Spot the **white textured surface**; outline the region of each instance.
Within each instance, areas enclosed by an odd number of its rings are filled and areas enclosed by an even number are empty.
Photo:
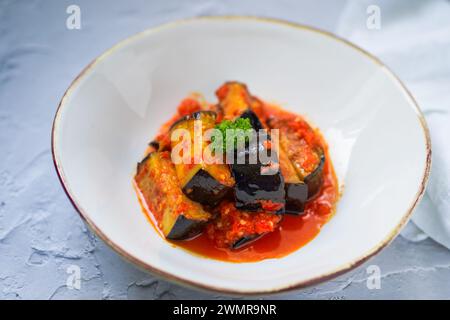
[[[364,0],[350,3],[341,16],[337,33],[369,50],[391,66],[397,74],[413,93],[423,112],[430,130],[432,149],[432,168],[426,193],[412,218],[413,222],[431,238],[450,249],[450,149],[448,145],[450,114],[450,76],[448,64],[450,57],[450,29],[448,23],[450,16],[450,2],[446,0],[423,1],[419,0],[400,1],[378,0],[378,4],[382,15],[382,27],[375,32],[366,28],[360,28],[360,13],[374,2],[371,0]]]
[[[270,16],[313,25],[333,31],[343,3],[319,1],[311,4],[301,1],[276,1],[228,1],[228,6],[212,0],[159,2],[139,1],[118,2],[106,1],[77,1],[82,13],[82,29],[69,31],[65,25],[67,7],[73,1],[1,1],[0,9],[0,144],[3,156],[0,162],[0,298],[60,298],[187,298],[200,299],[220,297],[186,289],[154,278],[125,262],[88,231],[64,194],[54,171],[50,151],[50,133],[53,116],[60,98],[71,81],[87,63],[118,41],[141,30],[170,20],[197,15],[226,14],[240,14]],[[450,252],[430,240],[414,244],[398,237],[394,243],[365,265],[339,278],[316,287],[279,296],[286,298],[450,298],[450,292]],[[382,275],[381,290],[368,290],[366,284],[366,267],[371,264],[379,265]],[[70,265],[80,266],[82,279],[80,291],[66,288],[66,268]],[[366,12],[360,12],[365,23]]]

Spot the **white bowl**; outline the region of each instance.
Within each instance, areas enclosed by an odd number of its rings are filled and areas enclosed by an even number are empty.
[[[91,63],[75,80],[64,95],[55,117],[52,141],[55,165],[65,190],[76,208],[87,223],[106,243],[138,266],[170,280],[200,288],[232,294],[263,294],[298,288],[331,278],[351,269],[375,254],[394,238],[408,219],[423,193],[429,172],[431,151],[429,135],[423,116],[410,94],[397,78],[376,58],[348,42],[325,32],[308,27],[275,20],[245,17],[210,17],[180,21],[145,31],[118,44]],[[303,115],[322,130],[329,144],[330,152],[343,192],[336,214],[315,239],[299,250],[285,257],[253,263],[228,263],[197,256],[169,244],[156,233],[142,212],[132,185],[136,162],[142,158],[145,147],[162,123],[171,116],[180,100],[191,92],[203,92],[208,100],[214,101],[213,91],[226,80],[237,80],[246,83],[255,95]]]

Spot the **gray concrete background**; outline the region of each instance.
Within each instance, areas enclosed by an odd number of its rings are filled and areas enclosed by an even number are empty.
[[[141,30],[169,21],[190,16],[233,14],[267,16],[313,25],[333,32],[345,1],[272,1],[250,0],[221,2],[212,0],[186,1],[50,1],[18,1],[0,0],[0,147],[1,153],[0,164],[0,299],[121,299],[125,298],[148,299],[220,299],[225,297],[184,288],[153,277],[124,261],[86,228],[66,197],[56,176],[51,159],[50,134],[53,117],[59,101],[72,79],[94,58],[120,40]],[[304,290],[272,297],[285,299],[450,298],[450,251],[430,240],[414,243],[398,237],[392,244],[363,266],[332,281]],[[71,3],[81,7],[82,30],[67,30],[66,25],[66,9]],[[366,284],[368,275],[366,267],[373,264],[379,266],[382,276],[380,290],[369,290]],[[81,267],[81,286],[79,290],[66,287],[67,269],[71,264]]]

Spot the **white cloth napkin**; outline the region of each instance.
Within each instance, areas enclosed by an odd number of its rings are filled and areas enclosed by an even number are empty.
[[[402,232],[403,237],[413,241],[421,241],[428,236],[450,249],[450,105],[450,2],[443,0],[432,1],[412,0],[370,1],[348,1],[338,23],[336,33],[353,42],[377,56],[398,75],[410,90],[424,113],[430,130],[432,145],[432,168],[426,193],[412,216],[412,220]],[[379,30],[376,21],[379,8]]]

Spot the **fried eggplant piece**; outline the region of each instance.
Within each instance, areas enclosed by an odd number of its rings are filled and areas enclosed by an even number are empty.
[[[283,213],[285,201],[284,179],[279,170],[275,172],[273,171],[269,174],[262,174],[269,172],[272,164],[264,164],[260,162],[262,152],[266,152],[270,154],[271,150],[267,150],[267,145],[257,136],[255,143],[251,143],[247,144],[244,150],[236,150],[235,159],[234,163],[230,165],[232,173],[236,183],[234,189],[237,209],[256,211],[261,210]],[[223,114],[223,118],[233,120],[239,117],[249,119],[253,129],[257,132],[264,127],[260,120],[251,107],[255,100],[250,94],[244,84],[237,82],[227,82],[219,88],[216,92],[219,102],[220,109]],[[238,163],[237,159],[245,159],[244,163]],[[250,161],[250,159],[258,159],[255,161]]]
[[[143,200],[147,205],[151,212],[158,227],[167,239],[176,240],[188,239],[200,233],[207,221],[211,218],[211,214],[205,211],[201,205],[191,200],[185,196],[180,188],[174,165],[171,161],[170,152],[152,152],[143,159],[138,165],[135,177],[135,182]]]
[[[200,134],[195,131],[195,126],[201,126],[201,134],[207,130],[215,127],[216,113],[211,111],[200,111],[184,117],[172,125],[171,132],[178,129],[186,129],[190,134],[190,140],[186,142],[190,144],[190,153],[187,159],[189,161],[184,161],[175,165],[176,170],[180,183],[182,189],[186,196],[195,201],[210,206],[216,206],[224,197],[228,195],[234,185],[234,181],[229,168],[226,164],[208,164],[203,161],[204,158],[196,159],[194,154],[195,134]],[[208,143],[202,141],[200,146],[202,154],[209,145]],[[184,141],[176,140],[172,142],[172,149],[173,153],[176,146]]]
[[[231,201],[223,201],[217,209],[216,218],[207,226],[206,231],[207,235],[215,244],[218,248],[225,248],[238,249],[258,239],[266,234],[274,231],[277,227],[282,218],[282,216],[268,212],[261,211],[259,212],[254,212],[238,210]]]

